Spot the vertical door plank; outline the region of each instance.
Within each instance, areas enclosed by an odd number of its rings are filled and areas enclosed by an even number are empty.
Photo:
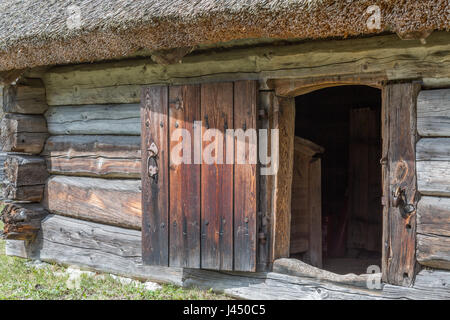
[[[321,172],[321,158],[312,159],[309,165],[309,209],[310,211],[309,215],[310,219],[309,228],[309,246],[310,264],[316,267],[322,268],[322,205]]]
[[[169,215],[170,225],[170,258],[169,265],[175,267],[200,268],[200,164],[194,164],[194,121],[200,121],[200,85],[191,85],[189,86],[178,86],[169,88],[169,134],[171,155],[169,180],[170,196],[170,211]],[[177,159],[172,163],[176,151],[179,157],[186,156],[187,163],[179,163]],[[179,128],[184,130],[188,136],[173,135],[180,132]],[[179,153],[176,145],[181,145],[183,149]]]
[[[256,271],[256,234],[257,198],[257,167],[256,163],[257,155],[256,110],[257,102],[257,85],[255,81],[236,81],[234,87],[234,126],[235,130],[240,129],[244,132],[249,129],[255,129],[253,138],[236,138],[235,145],[234,193],[234,270],[239,271]],[[245,158],[245,164],[239,163],[239,157]],[[245,152],[245,157],[239,155],[237,154]]]
[[[204,156],[201,168],[201,262],[201,267],[205,269],[228,270],[233,270],[233,164],[206,164]],[[226,128],[233,128],[233,83],[211,83],[202,85],[201,94],[202,136],[208,128],[219,130],[224,136]],[[211,142],[203,142],[203,156],[208,149],[208,145],[213,144],[217,150],[220,145],[219,139],[215,139]],[[223,163],[225,163],[225,143],[223,143]]]
[[[370,108],[361,108],[350,110],[350,134],[349,157],[349,177],[350,193],[349,197],[350,209],[350,214],[349,229],[347,242],[349,250],[367,249],[368,227],[368,223],[369,207],[368,203],[369,159],[369,122]]]
[[[294,155],[295,117],[295,98],[287,97],[289,98],[278,98],[279,110],[274,110],[273,119],[273,128],[279,130],[279,167],[274,179],[274,192],[272,206],[273,210],[272,239],[272,259],[275,260],[280,258],[289,257],[290,250],[291,218],[291,190],[293,173]]]
[[[142,204],[143,208],[142,239],[142,254],[144,263],[152,265],[156,265],[167,266],[169,258],[168,251],[168,243],[169,239],[168,230],[168,205],[169,201],[168,186],[168,90],[166,86],[151,86],[143,89],[141,100],[141,116],[142,132],[141,136],[142,148]],[[157,174],[150,178],[148,170],[149,166],[153,167],[157,166]],[[157,151],[156,158],[151,156],[154,154],[151,152],[152,144],[156,145]]]
[[[381,155],[380,120],[381,116],[378,108],[375,110],[370,110],[369,120],[368,124],[369,130],[369,156],[368,185],[368,204],[369,214],[368,216],[367,249],[371,251],[381,252],[381,244],[382,234],[381,229],[382,221],[381,198],[382,189],[381,182],[381,168],[380,163]]]
[[[388,162],[388,194],[383,194],[390,199],[384,204],[388,205],[387,218],[383,223],[388,225],[382,229],[388,233],[384,235],[384,256],[383,280],[391,284],[409,286],[414,282],[416,261],[415,257],[416,235],[416,217],[417,195],[415,160],[416,128],[416,105],[417,95],[421,85],[413,83],[387,85],[384,89],[385,108],[389,118],[389,143],[387,156]],[[393,194],[398,187],[404,190],[407,203],[413,206],[414,210],[408,214],[404,214],[404,205],[395,206]]]

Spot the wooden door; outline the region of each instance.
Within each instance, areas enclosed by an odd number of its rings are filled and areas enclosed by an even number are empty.
[[[302,260],[316,267],[322,268],[322,234],[321,175],[321,160],[319,156],[326,151],[322,147],[317,145],[310,141],[299,137],[295,137],[294,142],[294,165],[292,187],[291,210],[291,224],[290,255],[302,254]]]
[[[350,110],[349,122],[350,128],[349,139],[349,215],[347,241],[347,249],[350,251],[362,249],[381,253],[381,242],[382,238],[381,229],[382,220],[381,197],[382,193],[381,180],[381,167],[380,162],[381,154],[380,121],[381,116],[378,109],[362,108]]]
[[[383,155],[382,160],[383,182],[383,259],[382,263],[383,281],[392,284],[408,286],[413,283],[415,275],[416,259],[415,255],[416,243],[416,209],[418,198],[416,175],[415,153],[416,137],[416,102],[418,93],[420,89],[420,84],[414,83],[403,83],[399,84],[389,84],[383,90]]]
[[[155,86],[144,88],[141,101],[142,143],[143,258],[144,264],[222,270],[255,271],[256,265],[257,164],[248,160],[257,153],[256,140],[231,135],[227,129],[240,129],[247,133],[256,127],[257,84],[254,80],[181,86]],[[244,144],[245,161],[237,163],[238,149]],[[182,163],[172,160],[177,156],[183,159]],[[212,156],[205,161],[205,154]]]

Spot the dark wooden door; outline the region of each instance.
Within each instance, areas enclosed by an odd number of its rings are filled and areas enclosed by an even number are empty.
[[[256,129],[257,84],[254,80],[179,86],[155,86],[143,88],[141,103],[142,141],[143,261],[147,264],[154,265],[222,270],[256,271],[257,167],[253,156],[257,155],[256,140],[252,140],[249,135],[230,135],[230,129],[242,129],[242,133],[252,134],[250,129]],[[238,150],[244,150],[244,161],[237,162]]]

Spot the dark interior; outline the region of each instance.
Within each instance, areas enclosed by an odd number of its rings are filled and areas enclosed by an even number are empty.
[[[381,91],[367,86],[340,86],[319,90],[296,97],[296,117],[295,132],[296,136],[309,140],[325,149],[321,157],[322,230],[322,251],[323,269],[340,274],[354,273],[359,274],[366,273],[367,267],[371,265],[381,266],[382,216],[381,198],[382,194],[381,171],[380,161],[382,148],[381,131]]]

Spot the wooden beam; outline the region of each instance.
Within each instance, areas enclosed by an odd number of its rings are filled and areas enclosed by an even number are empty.
[[[3,90],[3,112],[30,114],[43,114],[48,108],[46,100],[44,83],[39,79],[25,79],[17,84],[5,86]]]
[[[450,179],[450,138],[422,138],[417,144],[416,149],[418,189],[423,195],[446,196],[450,196],[450,187],[449,183]]]
[[[139,105],[135,104],[128,104],[124,105],[98,105],[76,106],[53,107],[48,110],[45,115],[47,120],[49,133],[53,135],[77,135],[81,134],[94,135],[102,134],[106,135],[110,134],[115,135],[140,135],[140,112]]]
[[[312,78],[300,79],[276,79],[268,80],[267,84],[270,88],[274,89],[277,96],[289,97],[293,97],[306,94],[318,90],[331,87],[350,85],[366,85],[381,89],[383,81],[387,80],[387,75],[383,72],[378,74],[365,74],[355,75],[333,76]]]
[[[139,136],[90,135],[65,135],[63,136],[51,136],[47,141],[43,152],[41,155],[45,157],[48,169],[51,174],[85,176],[115,178],[140,178],[141,164],[141,145]]]
[[[417,217],[417,259],[420,264],[441,269],[450,269],[450,198],[424,197],[418,202]]]
[[[383,142],[383,147],[388,148],[383,150],[383,163],[387,158],[387,175],[384,171],[383,203],[385,207],[383,223],[383,281],[392,284],[410,286],[414,281],[416,269],[416,212],[418,197],[416,171],[416,154],[415,150],[416,142],[416,107],[417,95],[420,89],[420,84],[416,83],[388,84],[383,90],[383,111],[387,117],[388,131],[383,133],[383,138],[388,140]],[[394,194],[398,194],[399,201],[395,201]]]
[[[7,254],[19,256],[24,258],[35,259],[67,265],[76,265],[87,269],[116,274],[142,280],[150,280],[178,285],[182,285],[183,279],[183,270],[179,268],[160,267],[143,265],[141,255],[141,231],[127,229],[55,215],[49,215],[41,224],[41,231],[34,242],[27,245],[17,241],[8,241],[6,247]]]
[[[48,213],[41,205],[37,204],[5,203],[0,215],[3,222],[4,223],[3,238],[17,240],[33,240],[40,229],[41,221]]]
[[[450,241],[449,237],[432,235],[417,234],[417,259],[420,264],[431,267],[439,269],[445,269],[450,270]]]
[[[446,32],[435,32],[427,40],[427,44],[423,45],[418,41],[399,41],[397,35],[390,35],[356,39],[315,41],[298,44],[281,46],[268,45],[218,51],[206,51],[191,54],[183,59],[183,63],[164,66],[151,62],[147,59],[72,66],[55,67],[45,74],[44,79],[47,90],[48,105],[94,104],[115,103],[139,103],[141,86],[155,84],[181,84],[244,79],[260,79],[264,80],[281,78],[300,79],[322,78],[339,76],[369,78],[373,76],[392,80],[445,77],[450,77],[450,62],[444,58],[450,49],[450,35]]]
[[[45,141],[48,136],[46,122],[44,117],[40,115],[25,115],[6,113],[0,123],[1,130],[0,137],[0,144],[2,148],[2,151],[13,152],[22,152],[34,154],[38,154],[42,151]]]
[[[52,176],[48,181],[45,188],[45,195],[43,203],[49,212],[91,221],[128,228],[137,229],[141,229],[141,203],[140,180],[123,180],[101,179],[82,177]]]
[[[417,104],[417,128],[420,135],[430,137],[434,136],[439,137],[450,137],[450,89],[443,89],[439,90],[429,90],[421,91],[418,97]]]
[[[417,164],[417,169],[418,189],[422,195],[442,196],[450,196],[450,161],[418,161]]]
[[[450,272],[438,270],[422,270],[417,274],[415,282],[412,288],[403,287],[391,285],[385,285],[383,289],[383,296],[390,299],[426,300],[446,300],[450,299]]]
[[[289,257],[291,214],[291,192],[293,172],[294,150],[295,122],[295,102],[294,98],[278,98],[278,110],[274,110],[273,128],[279,130],[279,161],[278,170],[275,176],[274,186],[273,207],[274,218],[272,234],[273,236],[273,259]]]
[[[48,175],[44,159],[36,156],[32,156],[16,154],[8,154],[4,163],[4,172],[5,176],[2,183],[3,189],[3,195],[4,199],[24,201],[40,202],[43,196],[44,189],[44,185]]]
[[[274,261],[273,267],[273,271],[279,273],[315,279],[321,281],[327,281],[339,284],[367,288],[368,280],[373,278],[375,276],[381,281],[381,273],[375,275],[364,274],[361,275],[351,274],[342,275],[338,274],[318,268],[299,260],[290,258],[282,258]]]
[[[271,239],[272,206],[272,188],[274,179],[273,175],[261,175],[262,167],[270,166],[271,164],[259,166],[257,173],[259,175],[259,213],[257,219],[258,241],[257,266],[257,271],[269,271],[272,262],[271,255],[272,243]],[[259,117],[258,129],[266,129],[268,133],[267,138],[268,145],[267,150],[269,157],[271,153],[271,144],[269,143],[271,140],[270,130],[271,128],[269,119],[272,118],[273,108],[275,96],[272,91],[260,91],[259,96],[259,110],[257,110]]]

